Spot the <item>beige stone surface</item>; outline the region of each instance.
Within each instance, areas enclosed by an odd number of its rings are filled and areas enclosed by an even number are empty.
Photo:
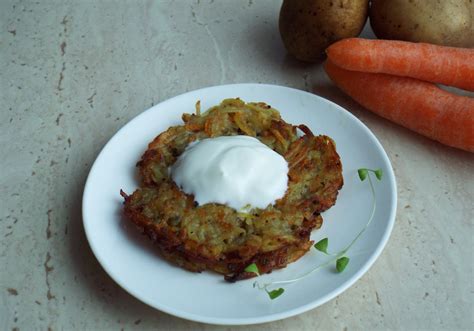
[[[54,0],[30,1],[1,0],[0,5],[0,143],[0,330],[7,330],[121,330],[270,330],[473,329],[473,233],[474,155],[440,145],[369,113],[335,88],[324,74],[320,64],[302,65],[286,55],[279,37],[277,23],[280,2],[268,0],[240,1],[223,0],[167,1]],[[247,327],[222,327],[189,322],[152,309],[128,294],[111,280],[94,257],[85,238],[81,216],[81,196],[86,176],[100,149],[123,124],[152,105],[187,91],[207,86],[239,82],[260,82],[288,86],[314,92],[334,101],[353,112],[377,135],[390,157],[398,180],[399,203],[396,223],[388,245],[371,270],[346,292],[321,307],[282,321]]]

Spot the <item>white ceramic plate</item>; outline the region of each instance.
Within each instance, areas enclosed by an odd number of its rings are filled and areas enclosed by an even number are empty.
[[[86,234],[93,252],[103,267],[114,280],[132,295],[156,309],[187,319],[206,323],[231,325],[260,323],[286,318],[312,309],[330,300],[348,288],[366,272],[380,254],[388,239],[394,223],[397,199],[395,178],[390,162],[380,143],[364,124],[343,108],[325,99],[303,91],[279,86],[252,84],[239,84],[211,87],[186,93],[163,102],[142,113],[118,131],[102,150],[92,168],[86,183],[83,198],[83,218]],[[335,251],[346,246],[362,228],[368,219],[372,202],[368,183],[359,181],[357,169],[361,167],[380,168],[385,172],[383,180],[375,183],[377,198],[377,209],[374,220],[366,232],[347,254],[351,259],[344,273],[335,273],[334,267],[327,267],[294,284],[285,286],[285,293],[272,302],[265,293],[251,287],[255,279],[242,281],[232,284],[225,282],[222,276],[210,272],[192,273],[171,265],[160,258],[148,240],[122,218],[122,199],[119,193],[120,189],[131,194],[138,185],[135,165],[153,138],[170,126],[180,124],[182,112],[194,112],[195,101],[200,100],[203,111],[229,97],[239,97],[245,101],[264,101],[279,110],[283,119],[292,124],[305,124],[316,134],[326,134],[334,139],[343,165],[344,186],[340,192],[335,206],[323,214],[324,223],[321,229],[312,233],[313,240],[329,237],[329,249]],[[301,259],[286,268],[258,278],[262,282],[289,279],[301,274],[324,261],[324,255],[313,249]]]

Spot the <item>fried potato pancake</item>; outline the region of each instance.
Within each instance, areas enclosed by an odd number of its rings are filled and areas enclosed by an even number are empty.
[[[227,99],[201,115],[198,101],[195,114],[183,114],[184,125],[171,127],[153,140],[137,165],[142,182],[140,187],[131,196],[121,192],[124,199],[124,214],[132,222],[156,244],[162,256],[177,265],[192,271],[212,270],[224,275],[226,280],[233,281],[249,278],[256,275],[243,270],[253,262],[258,266],[260,273],[267,273],[297,260],[309,250],[313,243],[310,239],[311,232],[322,225],[321,213],[334,205],[339,191],[343,184],[342,165],[333,140],[325,135],[316,136],[304,125],[294,126],[282,120],[278,111],[263,103],[246,103],[239,99]],[[197,205],[192,195],[185,194],[170,177],[168,169],[191,142],[207,138],[232,135],[246,135],[254,137],[284,157],[289,166],[288,188],[284,196],[274,204],[264,209],[255,208],[243,213],[221,204]]]

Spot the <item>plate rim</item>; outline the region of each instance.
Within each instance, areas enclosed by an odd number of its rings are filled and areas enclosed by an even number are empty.
[[[103,146],[95,158],[87,176],[82,195],[82,222],[88,243],[95,257],[107,275],[131,296],[153,308],[173,316],[196,322],[218,325],[245,325],[258,324],[281,320],[309,311],[333,299],[345,291],[361,278],[373,265],[385,247],[392,232],[395,222],[398,200],[396,179],[392,164],[384,148],[373,132],[358,118],[345,108],[330,100],[313,93],[290,87],[272,84],[250,83],[238,83],[209,86],[185,92],[162,101],[136,115],[116,131]],[[393,207],[388,218],[387,227],[376,248],[371,254],[369,258],[354,275],[331,292],[315,300],[301,306],[281,312],[268,314],[263,316],[255,317],[232,318],[210,317],[187,312],[163,305],[157,304],[137,295],[112,272],[107,268],[105,263],[97,252],[98,249],[90,238],[90,222],[86,222],[87,197],[91,185],[92,175],[96,168],[99,160],[108,146],[112,144],[119,134],[145,114],[174,101],[189,94],[202,93],[217,88],[231,88],[243,87],[268,88],[288,89],[293,93],[303,93],[327,103],[348,115],[350,119],[365,131],[381,152],[382,158],[388,166],[390,174],[389,179],[392,188],[390,206]]]

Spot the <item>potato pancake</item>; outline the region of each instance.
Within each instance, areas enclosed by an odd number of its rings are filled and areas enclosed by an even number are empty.
[[[322,225],[321,213],[335,204],[338,192],[343,184],[342,165],[333,140],[325,135],[316,136],[304,125],[294,126],[282,120],[278,111],[263,103],[246,103],[239,99],[227,99],[201,115],[198,102],[196,114],[183,114],[184,125],[171,127],[153,140],[137,165],[142,182],[140,187],[131,196],[121,192],[125,200],[124,211],[127,218],[156,243],[162,256],[177,265],[192,271],[212,270],[225,275],[225,280],[232,281],[254,277],[253,273],[245,272],[244,268],[253,262],[257,265],[261,273],[268,273],[274,269],[281,268],[303,256],[311,247],[313,243],[310,239],[311,232]],[[192,195],[185,194],[172,180],[168,170],[191,142],[207,138],[232,135],[246,135],[254,137],[284,157],[288,164],[288,188],[284,196],[274,204],[264,209],[255,208],[243,213],[225,205],[212,203],[198,206]]]

